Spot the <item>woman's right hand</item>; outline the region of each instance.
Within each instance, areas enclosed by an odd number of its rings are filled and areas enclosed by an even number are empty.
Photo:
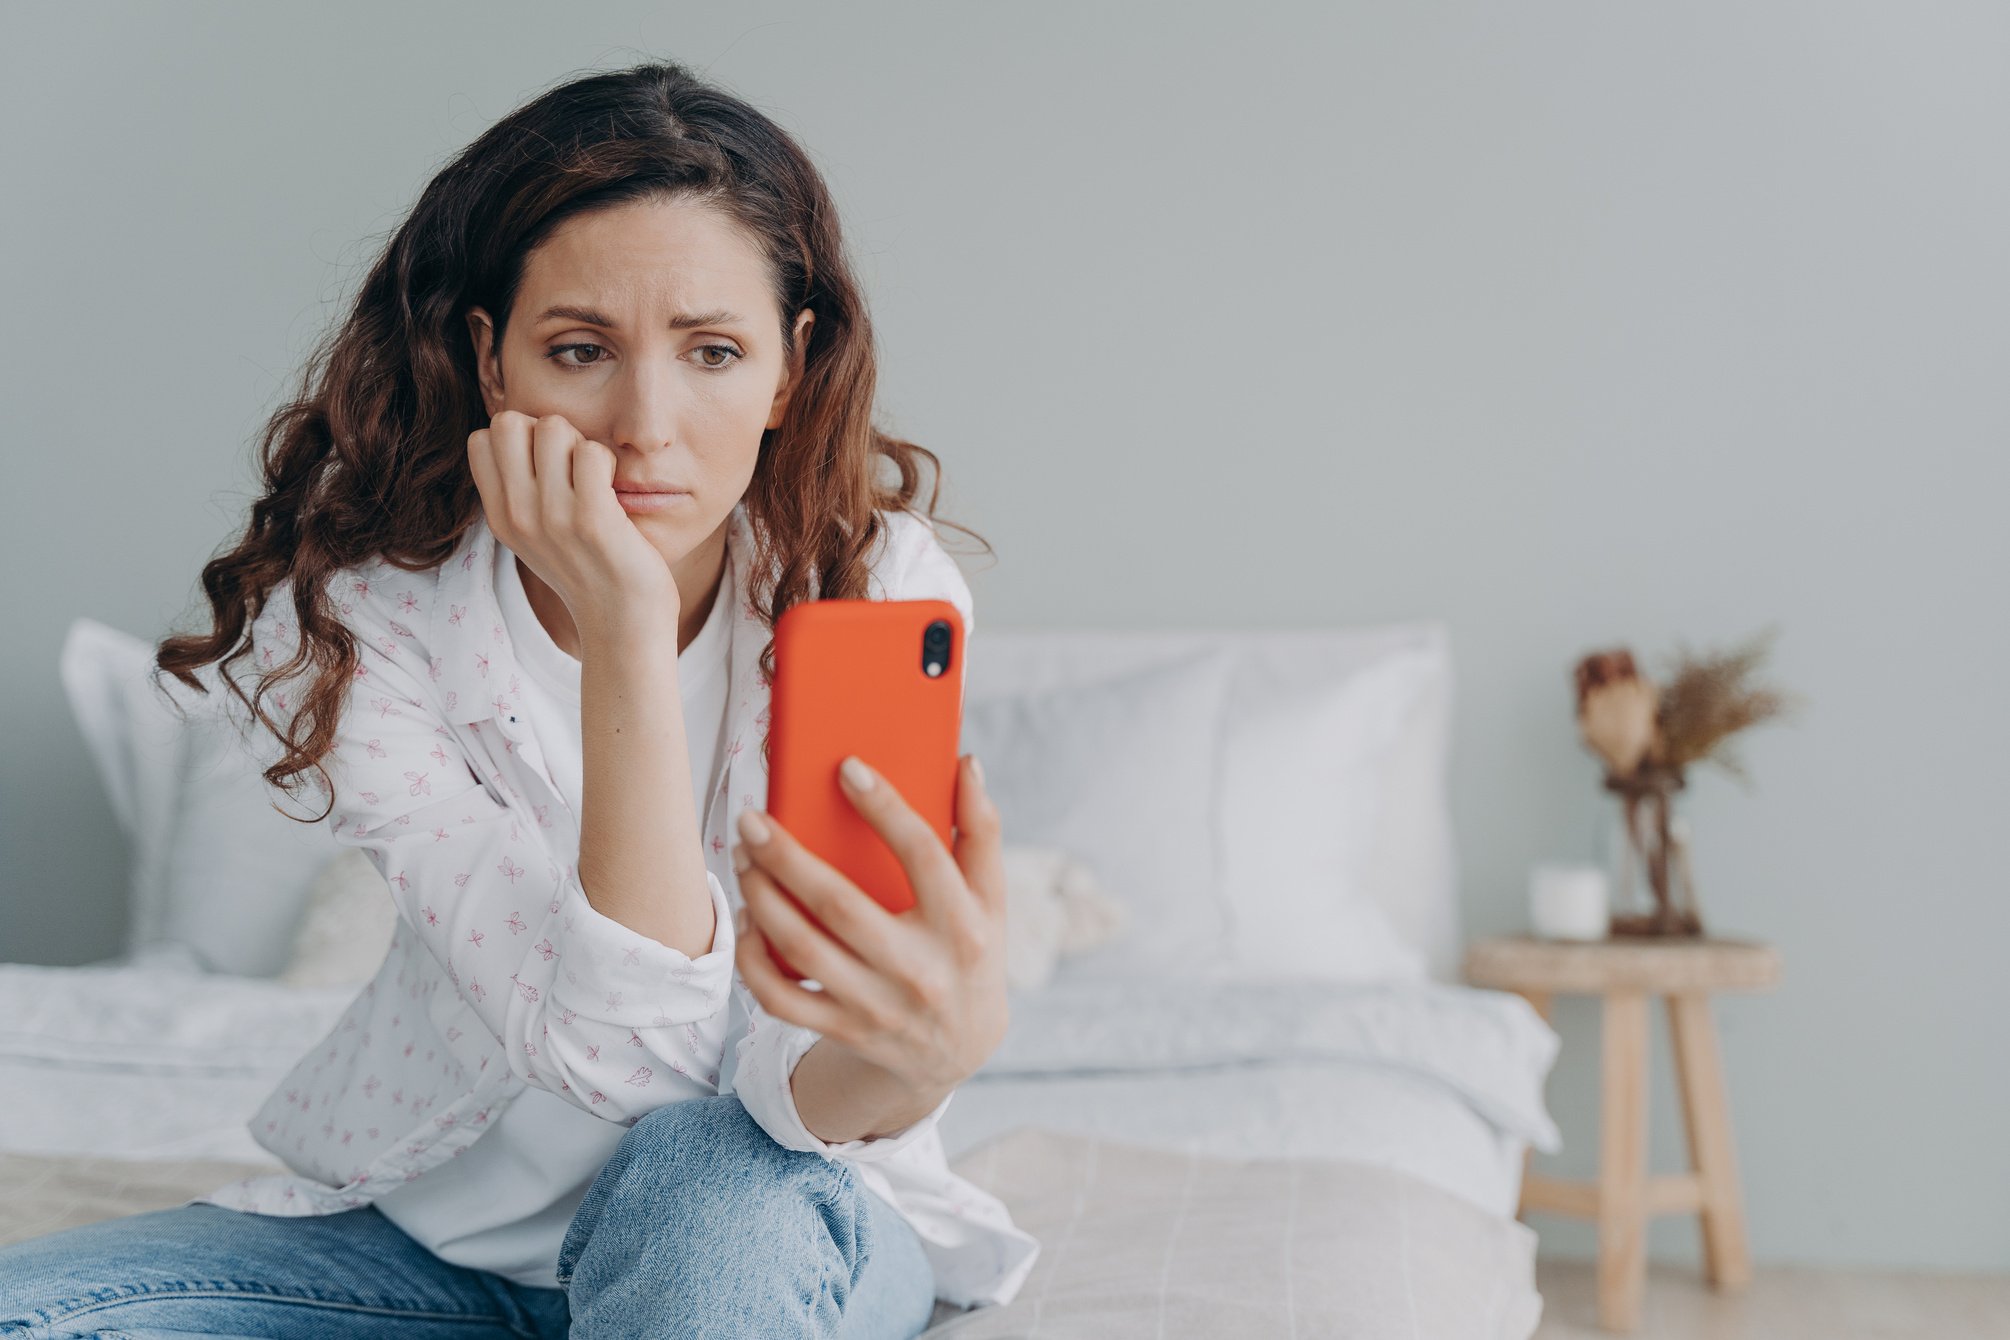
[[[615,452],[605,445],[586,438],[561,415],[537,417],[506,409],[468,437],[468,460],[492,532],[561,596],[581,632],[621,629],[640,617],[667,618],[675,628],[680,595],[667,562],[630,519],[614,492]]]

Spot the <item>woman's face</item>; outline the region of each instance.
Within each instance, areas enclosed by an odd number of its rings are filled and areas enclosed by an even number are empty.
[[[477,307],[468,314],[489,416],[510,408],[535,417],[558,413],[583,435],[615,451],[615,486],[688,490],[680,496],[623,495],[623,508],[681,579],[712,577],[724,555],[724,523],[749,486],[764,430],[778,426],[799,372],[812,315],[807,308],[796,316],[796,360],[786,365],[767,263],[755,245],[720,212],[701,204],[680,201],[625,204],[573,217],[530,254],[498,357],[489,313]]]

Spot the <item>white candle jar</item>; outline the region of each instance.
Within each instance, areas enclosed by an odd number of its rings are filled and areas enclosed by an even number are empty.
[[[1610,925],[1608,874],[1599,866],[1573,863],[1546,863],[1535,866],[1531,872],[1529,889],[1531,926],[1536,937],[1555,940],[1592,941],[1609,938]]]

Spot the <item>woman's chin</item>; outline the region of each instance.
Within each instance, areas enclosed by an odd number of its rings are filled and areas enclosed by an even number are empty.
[[[689,523],[666,517],[631,516],[631,520],[638,530],[662,556],[667,563],[673,566],[682,561],[698,547]]]

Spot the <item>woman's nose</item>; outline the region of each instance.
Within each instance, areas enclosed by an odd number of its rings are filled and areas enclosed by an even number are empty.
[[[678,420],[683,390],[673,366],[661,366],[661,360],[638,360],[631,372],[613,389],[618,402],[613,405],[610,426],[615,445],[646,453],[671,445],[678,439]]]

